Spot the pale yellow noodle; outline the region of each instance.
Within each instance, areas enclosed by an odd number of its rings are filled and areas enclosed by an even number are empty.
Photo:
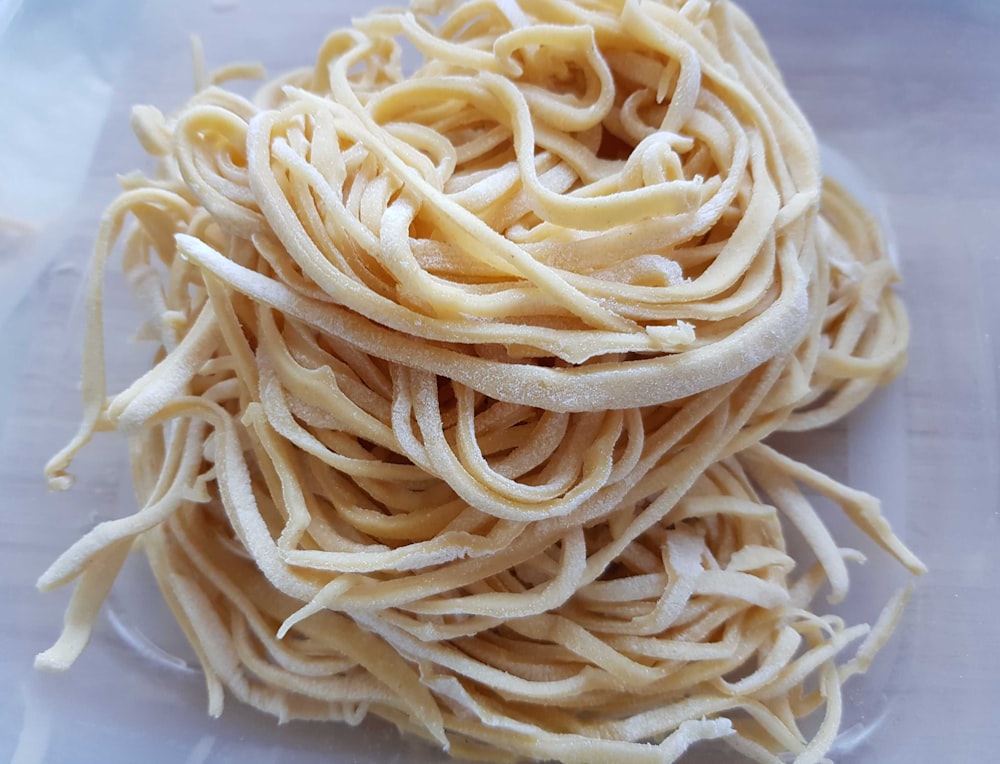
[[[99,525],[60,557],[38,582],[44,590],[79,579],[60,640],[36,659],[39,668],[66,669],[83,649],[108,590],[131,548],[141,548],[205,672],[211,714],[221,713],[225,691],[280,718],[339,719],[355,725],[372,712],[462,757],[671,763],[698,741],[719,739],[755,761],[822,762],[834,744],[843,711],[841,684],[867,667],[899,621],[907,593],[894,597],[872,630],[823,613],[812,602],[825,585],[832,601],[845,597],[856,552],[841,548],[805,489],[830,497],[872,539],[914,573],[924,567],[890,530],[875,501],[760,442],[774,431],[811,429],[839,419],[902,369],[908,338],[907,319],[878,227],[842,187],[822,179],[816,142],[749,19],[725,0],[440,0],[376,13],[328,36],[313,66],[266,83],[252,102],[217,86],[230,78],[263,74],[247,63],[208,73],[195,43],[197,94],[175,114],[136,106],[132,126],[157,170],[128,175],[99,232],[88,292],[81,429],[46,468],[50,487],[68,488],[71,459],[98,429],[128,434],[139,511]],[[148,314],[139,335],[158,345],[152,369],[115,396],[105,394],[102,274],[117,243],[127,279]],[[794,558],[783,537],[790,526],[802,535],[816,560]],[[424,57],[412,74],[403,74],[403,37]],[[822,721],[809,739],[799,723],[819,709]]]

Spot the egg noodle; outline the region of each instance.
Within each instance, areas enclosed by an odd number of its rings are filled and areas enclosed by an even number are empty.
[[[907,594],[895,596],[874,626],[851,625],[813,604],[821,589],[836,603],[848,592],[848,565],[862,556],[837,544],[808,496],[826,495],[878,544],[914,573],[924,566],[892,533],[875,500],[775,451],[761,441],[774,431],[815,429],[845,415],[902,368],[908,337],[907,314],[891,287],[897,277],[875,223],[841,187],[822,179],[815,136],[789,95],[753,24],[735,4],[705,0],[442,0],[372,14],[327,37],[314,66],[271,81],[250,101],[219,86],[256,69],[238,65],[201,77],[198,94],[172,116],[137,106],[132,126],[158,167],[152,177],[133,172],[101,222],[88,294],[82,428],[46,468],[51,488],[68,488],[70,460],[96,431],[118,430],[128,435],[139,511],[95,526],[39,579],[42,590],[77,581],[61,638],[36,660],[41,669],[65,670],[82,651],[114,578],[131,550],[141,548],[204,669],[212,715],[222,711],[224,692],[281,718],[360,720],[370,711],[463,757],[578,762],[672,762],[700,740],[715,739],[758,762],[822,762],[839,731],[844,680],[866,668],[898,620]],[[106,264],[120,250],[126,277],[149,317],[140,334],[158,347],[153,367],[120,394],[106,395],[101,293]],[[793,558],[784,540],[790,528],[806,540],[815,560]],[[404,43],[423,56],[415,71],[403,73]]]

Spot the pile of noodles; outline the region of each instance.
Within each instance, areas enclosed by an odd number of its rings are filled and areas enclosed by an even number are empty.
[[[70,460],[96,431],[119,430],[129,437],[139,511],[95,527],[40,578],[42,589],[78,582],[60,641],[37,658],[39,667],[63,670],[80,654],[113,580],[131,549],[141,549],[205,670],[211,714],[221,713],[224,691],[278,717],[358,721],[375,713],[463,757],[623,762],[672,762],[696,741],[718,738],[756,761],[822,761],[842,719],[841,684],[867,667],[898,619],[906,595],[893,598],[873,628],[823,614],[822,588],[834,602],[846,595],[852,550],[839,547],[806,495],[829,496],[867,534],[914,573],[923,567],[891,532],[875,500],[763,445],[770,432],[816,428],[843,416],[902,368],[908,336],[906,313],[890,287],[897,277],[874,222],[843,189],[822,179],[815,136],[787,92],[754,26],[735,5],[705,0],[469,0],[374,13],[327,37],[314,66],[266,84],[251,102],[217,85],[249,68],[224,69],[171,117],[147,106],[134,110],[135,133],[157,162],[154,175],[130,174],[102,221],[89,290],[82,428],[47,468],[51,487],[68,488]],[[105,394],[101,287],[106,263],[120,249],[126,276],[148,315],[141,334],[158,345],[153,368],[118,395]],[[802,533],[816,561],[790,557],[782,527]],[[423,59],[409,76],[403,71],[401,39]],[[807,736],[799,721],[819,710],[820,726]]]

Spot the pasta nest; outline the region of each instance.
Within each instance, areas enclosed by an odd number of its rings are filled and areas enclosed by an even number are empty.
[[[127,176],[99,231],[91,284],[82,430],[48,466],[52,486],[67,487],[69,461],[96,430],[119,429],[130,437],[138,513],[103,523],[60,558],[39,582],[46,589],[80,577],[67,629],[38,665],[64,669],[80,652],[108,588],[130,548],[141,547],[205,671],[212,714],[220,713],[224,691],[280,717],[358,721],[370,711],[466,757],[672,762],[697,740],[716,738],[760,762],[790,750],[803,762],[819,761],[832,746],[841,715],[841,682],[865,669],[898,618],[905,595],[895,597],[874,629],[816,611],[815,596],[825,585],[835,602],[848,592],[847,563],[861,555],[838,547],[806,493],[823,493],[911,571],[923,568],[882,519],[877,502],[760,442],[773,431],[818,428],[843,416],[902,369],[908,334],[905,310],[891,287],[897,276],[874,220],[842,188],[822,177],[816,140],[748,17],[732,3],[700,0],[473,0],[374,13],[327,37],[314,66],[271,81],[249,100],[219,86],[246,67],[221,70],[173,115],[138,106],[132,122],[157,171]],[[103,270],[115,248],[148,316],[142,334],[158,347],[153,367],[125,390],[106,396],[101,318]],[[816,560],[791,554],[784,541],[788,526],[801,533]],[[820,708],[826,712],[811,738],[798,722]]]

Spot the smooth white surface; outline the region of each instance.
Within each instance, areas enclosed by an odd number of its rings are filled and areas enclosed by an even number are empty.
[[[852,484],[880,493],[900,531],[932,569],[919,584],[900,631],[870,675],[849,684],[849,731],[838,762],[995,761],[1000,743],[1000,664],[992,648],[1000,634],[1000,494],[1000,434],[997,419],[1000,253],[1000,153],[995,145],[1000,113],[1000,2],[937,0],[747,0],[794,92],[824,141],[851,159],[878,191],[895,233],[914,330],[910,366],[898,386],[831,433],[784,441]],[[44,460],[73,432],[78,416],[79,288],[99,212],[115,193],[114,175],[143,161],[128,131],[128,107],[138,101],[170,109],[190,92],[187,34],[201,33],[211,65],[258,57],[274,72],[309,62],[327,30],[341,25],[368,4],[298,0],[147,2],[129,16],[125,0],[85,0],[72,6],[79,24],[65,24],[71,3],[27,0],[0,41],[8,95],[24,84],[14,54],[44,43],[26,36],[57,27],[73,37],[51,50],[50,71],[96,72],[93,91],[112,95],[85,113],[60,104],[15,144],[0,142],[0,217],[16,214],[3,200],[17,197],[33,155],[53,135],[72,141],[75,160],[43,178],[54,204],[43,206],[29,231],[5,230],[0,240],[0,600],[0,761],[33,762],[266,763],[441,761],[443,757],[374,720],[358,728],[296,723],[282,727],[231,700],[221,720],[207,719],[201,677],[169,657],[184,649],[139,561],[131,565],[87,652],[66,676],[33,673],[31,657],[56,637],[67,593],[39,596],[32,581],[58,553],[97,519],[130,510],[123,444],[114,436],[101,436],[74,467],[80,482],[70,494],[46,495],[40,476]],[[856,590],[848,612],[869,618],[902,574],[877,557],[868,569],[855,572]],[[112,279],[108,336],[111,342],[129,337],[135,318],[119,282]],[[136,347],[116,360],[109,383],[117,388],[147,362],[147,349]],[[24,128],[17,108],[4,107],[6,130]],[[57,116],[81,128],[67,134]]]

